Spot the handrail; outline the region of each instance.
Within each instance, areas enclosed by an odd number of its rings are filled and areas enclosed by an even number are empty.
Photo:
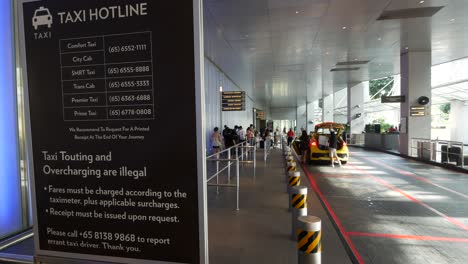
[[[242,142],[240,143],[239,143],[231,147],[225,149],[217,153],[215,153],[206,157],[208,159],[213,157],[218,154],[221,154],[228,151],[229,150],[233,149],[239,146],[248,143],[246,142]]]
[[[440,163],[448,163],[452,162],[452,157],[455,156],[457,157],[456,166],[460,166],[463,168],[465,165],[465,156],[464,152],[466,144],[462,142],[456,141],[441,140],[437,139],[412,138],[410,147],[411,151],[411,156],[420,158],[424,160],[424,154],[429,150],[429,160],[437,162],[437,153],[441,153],[441,159]],[[450,148],[456,146],[460,147],[460,152],[450,152]],[[438,145],[447,145],[447,150],[438,150]],[[418,142],[425,143],[429,143],[429,148],[425,147],[423,144],[419,145]],[[416,148],[416,155],[414,155],[414,151]],[[416,147],[413,145],[416,141]]]
[[[271,139],[264,139],[264,160],[266,163],[268,155],[271,153],[272,141]]]
[[[248,146],[248,142],[244,141],[217,153],[215,153],[206,157],[206,161],[212,161],[216,162],[216,173],[209,177],[206,181],[207,186],[215,186],[217,194],[219,194],[219,187],[236,187],[236,210],[239,210],[239,201],[240,181],[239,177],[240,171],[240,163],[253,163],[254,177],[256,173],[256,146]],[[228,170],[227,177],[228,184],[219,184],[219,175],[226,170]],[[231,167],[234,162],[236,166],[236,184],[230,184],[231,180]],[[253,152],[253,161],[249,160],[244,160],[244,157],[248,157],[249,152]],[[220,169],[220,162],[227,162],[227,165]],[[231,158],[231,151],[235,148],[235,158]],[[220,154],[227,153],[227,158],[220,158]],[[211,181],[216,178],[216,184],[208,183]],[[239,148],[242,151],[239,155]]]

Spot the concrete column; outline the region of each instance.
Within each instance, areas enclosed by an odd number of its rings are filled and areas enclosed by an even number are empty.
[[[343,90],[335,93],[334,94],[334,109],[340,109],[346,107],[347,103],[347,94],[348,94],[347,90]],[[347,113],[346,113],[335,111],[334,114],[334,122],[344,124],[348,123],[347,122]]]
[[[297,109],[297,132],[301,132],[301,129],[307,129],[307,104],[305,103],[303,104],[298,106]]]
[[[310,131],[314,131],[314,129],[315,123],[310,123],[313,122],[314,122],[315,116],[315,103],[313,102],[307,104],[307,128],[308,134]]]
[[[334,105],[333,94],[331,94],[323,98],[323,122],[333,122],[334,120]]]
[[[463,140],[464,144],[468,144],[468,135],[467,133],[463,133]],[[464,108],[463,116],[468,116],[468,105],[465,105]],[[468,122],[464,122],[463,125],[463,131],[467,131],[468,127]]]
[[[366,94],[368,95],[369,86],[369,82],[365,81],[367,82],[363,82],[356,84],[348,84],[348,122],[350,125],[350,134],[360,134],[364,131],[365,127],[364,114],[364,103]]]
[[[450,121],[450,140],[453,141],[463,142],[466,131],[462,127],[465,122],[466,119],[464,115],[465,106],[463,101],[457,100],[453,100],[449,103],[451,104]]]
[[[400,134],[400,152],[407,155],[411,153],[411,142],[412,138],[418,138],[431,139],[431,102],[426,106],[427,110],[425,116],[420,116],[410,117],[410,106],[420,106],[418,103],[418,97],[425,96],[431,99],[431,51],[410,51],[401,55],[401,95],[405,95],[406,99],[405,103],[401,103],[401,116],[402,123],[406,118],[407,122],[407,129]],[[406,126],[403,123],[402,128]]]

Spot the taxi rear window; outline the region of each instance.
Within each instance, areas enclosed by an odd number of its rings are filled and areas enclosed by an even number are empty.
[[[322,134],[329,135],[330,133],[330,132],[329,128],[318,128],[317,130],[317,134]]]

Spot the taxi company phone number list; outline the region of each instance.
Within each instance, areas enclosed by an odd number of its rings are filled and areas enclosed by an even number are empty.
[[[152,51],[151,32],[145,32],[72,39],[60,39],[61,66],[63,99],[63,105],[64,121],[129,120],[141,120],[154,119],[154,99]]]

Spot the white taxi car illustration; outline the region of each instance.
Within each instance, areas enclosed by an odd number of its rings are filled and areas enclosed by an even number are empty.
[[[51,28],[52,23],[52,17],[48,9],[43,7],[38,7],[40,8],[36,9],[34,15],[32,19],[33,26],[35,30],[37,30],[39,26],[46,25],[47,25],[48,28]]]

